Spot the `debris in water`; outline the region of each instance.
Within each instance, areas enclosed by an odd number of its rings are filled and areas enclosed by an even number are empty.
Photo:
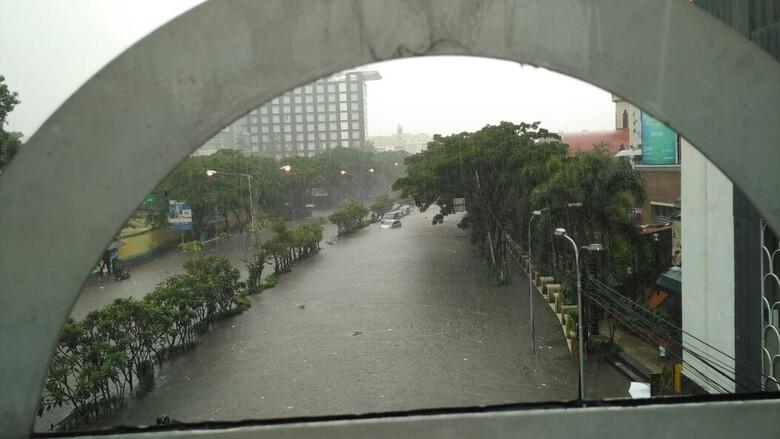
[[[297,307],[300,309],[305,309],[305,304],[301,303],[302,304],[297,304]]]
[[[353,331],[352,336],[357,336],[362,334],[362,332],[360,331]]]

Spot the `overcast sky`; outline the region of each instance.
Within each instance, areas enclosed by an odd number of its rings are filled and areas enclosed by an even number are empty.
[[[430,57],[380,63],[368,67],[380,72],[384,79],[368,83],[369,135],[394,134],[397,124],[402,125],[404,132],[448,133],[475,130],[487,124],[507,120],[515,122],[540,120],[546,128],[556,131],[614,129],[614,106],[608,93],[582,82],[549,71],[504,61],[459,57]],[[11,89],[18,92],[22,101],[10,115],[8,129],[31,135],[62,102],[105,64],[150,31],[200,2],[195,0],[0,0],[0,71]]]

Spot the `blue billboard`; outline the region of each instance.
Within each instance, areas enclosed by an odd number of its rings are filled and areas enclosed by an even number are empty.
[[[190,205],[184,202],[173,200],[169,200],[169,209],[168,222],[172,230],[177,231],[190,231],[193,229],[192,224],[192,210]]]
[[[641,119],[642,164],[649,165],[671,165],[677,163],[677,134],[664,124],[646,113],[642,112]]]

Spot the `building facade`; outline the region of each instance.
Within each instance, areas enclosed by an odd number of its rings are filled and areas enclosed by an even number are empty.
[[[196,151],[194,155],[208,155],[221,149],[236,149],[248,155],[262,155],[278,159],[297,156],[312,156],[332,148],[341,147],[363,147],[367,141],[367,124],[366,81],[382,79],[377,71],[349,71],[321,79],[286,93],[253,110],[221,131]]]
[[[744,194],[711,162],[690,144],[683,142],[682,151],[685,162],[682,178],[682,245],[685,249],[685,267],[683,274],[682,326],[686,377],[708,392],[780,391],[780,283],[773,281],[780,273],[779,238],[763,223],[759,214]],[[693,4],[712,14],[780,60],[780,3],[761,0],[694,0]],[[715,360],[703,365],[700,354]],[[694,368],[704,372],[699,374],[690,373]],[[734,145],[736,151],[741,145]]]
[[[250,154],[260,154],[276,158],[282,158],[294,156],[311,156],[332,148],[341,147],[362,147],[366,143],[367,133],[366,81],[382,79],[376,71],[352,71],[325,78],[295,89],[276,98],[249,113],[247,117],[250,136]]]

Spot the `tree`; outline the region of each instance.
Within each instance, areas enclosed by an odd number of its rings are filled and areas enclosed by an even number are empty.
[[[18,93],[10,91],[5,81],[4,76],[0,75],[0,173],[5,168],[10,161],[18,152],[21,146],[20,134],[16,133],[10,133],[5,131],[4,127],[7,123],[7,115],[21,102],[18,98]]]
[[[339,235],[344,234],[351,233],[364,226],[363,220],[368,214],[368,210],[361,204],[354,200],[350,200],[335,211],[328,217],[331,222],[337,225]]]
[[[374,202],[368,208],[380,217],[392,209],[392,207],[397,200],[388,194],[382,194],[374,200]]]
[[[489,125],[474,133],[463,133],[446,136],[435,135],[427,150],[405,159],[407,175],[395,182],[392,189],[401,191],[401,198],[411,197],[422,212],[435,205],[439,208],[432,221],[436,225],[447,216],[455,213],[454,198],[466,198],[468,214],[461,221],[461,226],[470,228],[472,241],[484,249],[496,271],[498,279],[503,279],[504,246],[500,244],[506,235],[521,240],[532,208],[528,195],[553,172],[555,162],[563,160],[566,154],[566,147],[557,136],[542,128],[538,122],[517,124],[503,122],[498,125]]]

